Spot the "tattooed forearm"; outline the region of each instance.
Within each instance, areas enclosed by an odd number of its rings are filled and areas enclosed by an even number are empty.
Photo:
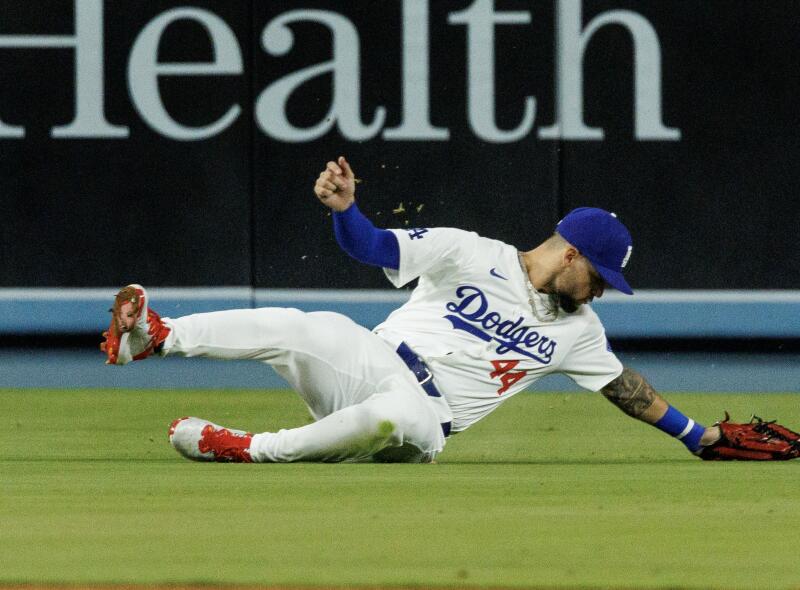
[[[637,372],[626,367],[620,376],[612,381],[602,389],[603,395],[625,413],[633,417],[640,418],[650,408],[657,396],[656,392],[648,382]]]

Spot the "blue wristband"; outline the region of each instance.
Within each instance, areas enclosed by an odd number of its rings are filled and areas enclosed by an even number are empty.
[[[691,452],[695,452],[701,448],[700,440],[705,431],[705,427],[684,415],[672,406],[668,406],[667,411],[661,419],[653,425],[664,432],[680,440]]]

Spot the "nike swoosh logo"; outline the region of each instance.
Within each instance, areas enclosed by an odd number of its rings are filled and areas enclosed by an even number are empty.
[[[507,278],[501,275],[496,271],[496,267],[494,267],[489,271],[492,276],[499,278],[503,280],[508,280]]]

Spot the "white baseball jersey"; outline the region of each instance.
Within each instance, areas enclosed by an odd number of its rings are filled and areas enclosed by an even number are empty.
[[[399,242],[400,260],[399,270],[384,269],[386,276],[398,288],[416,278],[420,281],[407,302],[373,330],[395,347],[404,341],[428,364],[437,387],[445,397],[453,416],[453,432],[461,431],[490,413],[505,400],[530,386],[542,376],[556,372],[565,373],[583,388],[597,391],[622,373],[622,365],[610,349],[600,320],[587,304],[572,313],[560,312],[547,318],[548,300],[533,290],[533,302],[544,321],[537,318],[532,309],[528,278],[519,263],[518,250],[507,244],[454,228],[393,230]]]

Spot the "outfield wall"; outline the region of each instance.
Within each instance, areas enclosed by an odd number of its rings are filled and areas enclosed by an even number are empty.
[[[592,304],[601,318],[611,339],[618,338],[691,338],[800,339],[800,291],[664,291],[644,290],[631,297],[610,292]],[[149,291],[154,308],[163,316],[173,317],[216,310],[267,306],[294,307],[307,311],[328,310],[340,312],[371,328],[378,324],[394,309],[407,300],[410,291],[358,290],[269,290],[242,288],[154,288]],[[69,335],[102,332],[108,325],[108,308],[116,291],[115,287],[99,289],[0,289],[0,335],[21,334],[56,334]]]
[[[229,303],[253,302],[264,289],[381,289],[383,277],[343,256],[334,243],[328,212],[315,201],[310,188],[326,160],[347,153],[363,183],[357,189],[362,209],[381,226],[458,226],[529,249],[547,236],[566,210],[592,204],[616,211],[635,236],[628,278],[636,290],[800,289],[800,262],[794,238],[800,221],[797,117],[800,4],[793,0],[594,0],[281,0],[118,2],[98,0],[0,0],[0,288],[97,288],[137,281],[153,287],[233,286],[254,292]],[[622,333],[646,325],[663,334],[704,332],[795,334],[794,302],[764,302],[756,292],[750,309],[741,299],[717,306],[718,295],[698,295],[696,303],[657,303],[640,296],[623,306],[609,299],[607,323]],[[36,307],[26,297],[3,303],[3,330],[21,326],[19,309]],[[383,314],[381,294],[355,308],[372,322]],[[61,325],[42,304],[36,330]],[[97,324],[79,314],[71,328]],[[615,322],[618,308],[629,320]]]

